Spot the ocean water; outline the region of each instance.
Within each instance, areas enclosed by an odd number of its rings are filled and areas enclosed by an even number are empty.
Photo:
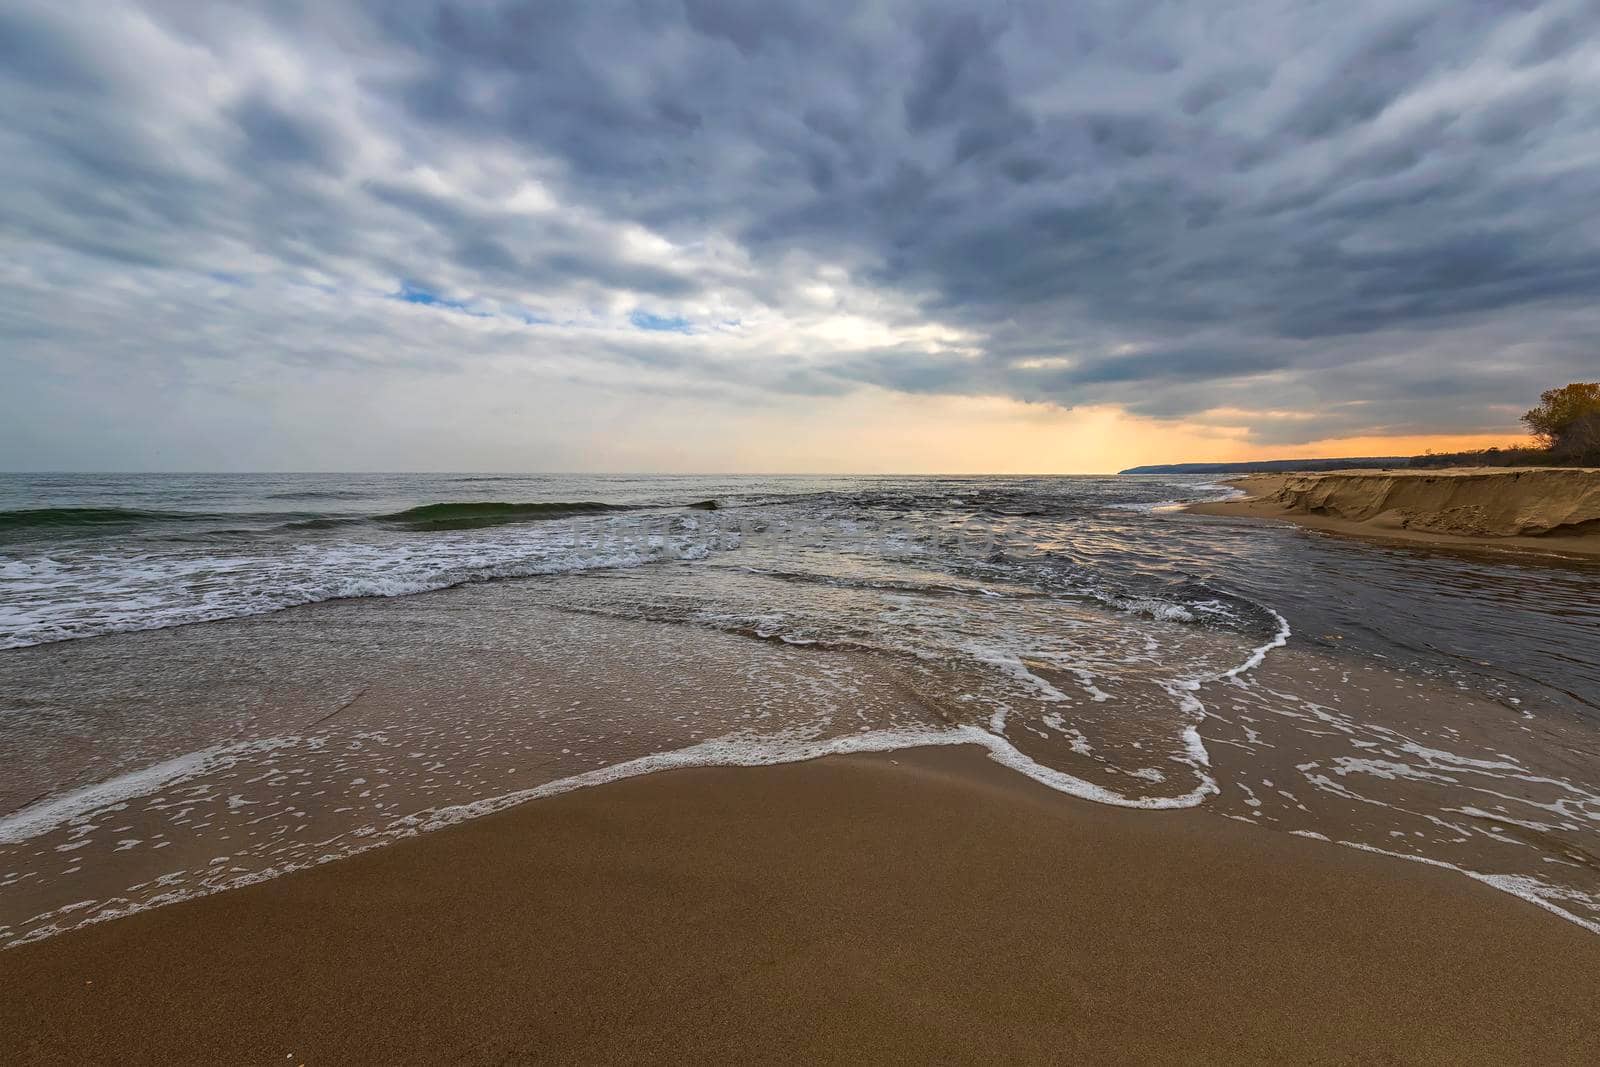
[[[1277,525],[1188,515],[1177,505],[1230,493],[1202,477],[940,478],[934,477],[331,475],[0,475],[0,945],[329,860],[551,792],[672,766],[770,762],[922,744],[978,744],[1004,766],[1087,801],[1150,809],[1197,808],[1271,828],[1448,866],[1600,931],[1600,567],[1576,560],[1377,546]]]

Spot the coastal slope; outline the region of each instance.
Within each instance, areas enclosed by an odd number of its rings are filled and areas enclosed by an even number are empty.
[[[1600,556],[1600,468],[1475,469],[1371,470],[1250,475],[1230,483],[1249,494],[1243,499],[1193,505],[1190,510],[1203,514],[1276,518],[1335,532],[1446,544],[1478,544]]]

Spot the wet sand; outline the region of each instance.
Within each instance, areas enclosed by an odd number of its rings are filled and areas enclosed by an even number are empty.
[[[1600,1055],[1600,939],[1541,910],[1449,872],[1265,831],[1201,812],[1143,813],[1078,802],[997,767],[973,748],[844,757],[768,768],[678,770],[566,794],[263,884],[147,912],[0,953],[0,1058],[8,1062],[245,1063],[901,1060],[1163,1062],[1204,1059],[1596,1062]]]

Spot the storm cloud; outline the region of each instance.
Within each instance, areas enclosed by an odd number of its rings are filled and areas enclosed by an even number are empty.
[[[0,338],[14,466],[77,460],[59,441],[103,433],[124,403],[180,420],[245,397],[266,440],[318,381],[379,394],[397,383],[477,377],[536,391],[786,405],[862,391],[1002,398],[1064,408],[1110,405],[1150,418],[1241,426],[1262,446],[1387,433],[1514,433],[1515,415],[1544,388],[1596,373],[1600,350],[1600,6],[1590,0],[1169,3],[746,3],[729,0],[572,4],[420,0],[223,5],[168,0],[24,3],[0,11]]]

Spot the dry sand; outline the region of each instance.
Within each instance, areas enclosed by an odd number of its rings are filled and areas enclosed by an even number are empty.
[[[1600,468],[1469,468],[1465,469],[1344,471],[1250,475],[1228,483],[1246,491],[1247,499],[1191,505],[1188,510],[1202,514],[1282,519],[1323,531],[1458,547],[1486,547],[1574,555],[1600,555]]]
[[[774,767],[675,771],[564,795],[269,883],[136,915],[0,954],[0,1058],[7,1062],[283,1063],[609,1061],[1020,1061],[1171,1062],[1224,1057],[1260,1061],[1600,1061],[1600,939],[1527,904],[1445,871],[1268,832],[1201,812],[1135,813],[1072,800],[998,768],[973,749],[929,750]]]

